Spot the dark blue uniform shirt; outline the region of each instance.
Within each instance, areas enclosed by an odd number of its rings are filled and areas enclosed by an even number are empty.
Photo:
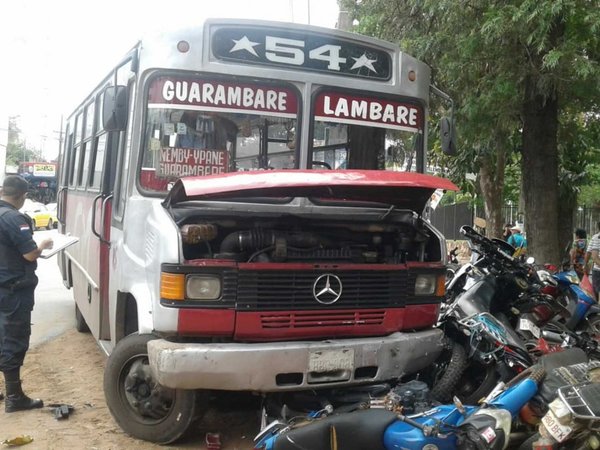
[[[20,212],[12,205],[4,201],[0,200],[0,286],[5,285],[22,278],[33,275],[37,266],[36,262],[29,262],[22,256],[34,250],[38,247],[33,239],[33,230],[30,218]]]

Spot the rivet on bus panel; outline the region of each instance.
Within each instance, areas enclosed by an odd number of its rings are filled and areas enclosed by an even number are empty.
[[[181,53],[185,53],[189,51],[190,47],[189,43],[187,41],[183,40],[177,43],[177,48]]]
[[[415,81],[416,79],[416,72],[414,70],[410,70],[408,73],[408,79],[411,81]]]

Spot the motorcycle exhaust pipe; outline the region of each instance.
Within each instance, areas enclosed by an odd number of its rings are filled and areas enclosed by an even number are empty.
[[[561,334],[554,332],[546,330],[542,330],[542,337],[548,341],[550,342],[557,343],[562,343],[564,339],[564,338]]]

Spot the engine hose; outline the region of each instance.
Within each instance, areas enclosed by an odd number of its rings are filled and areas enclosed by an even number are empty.
[[[276,239],[284,239],[286,246],[292,246],[306,248],[318,247],[328,243],[312,233],[306,232],[284,232],[271,230],[251,229],[252,230],[240,231],[231,233],[224,238],[221,244],[220,253],[236,253],[248,251],[254,251],[275,245]]]

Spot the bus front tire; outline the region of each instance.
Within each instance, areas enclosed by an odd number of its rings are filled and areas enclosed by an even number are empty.
[[[180,438],[196,418],[196,391],[191,390],[171,389],[161,386],[152,379],[147,352],[147,343],[157,337],[150,335],[132,334],[122,339],[109,356],[104,373],[104,392],[108,408],[118,425],[128,434],[136,438],[161,444],[168,444]]]

